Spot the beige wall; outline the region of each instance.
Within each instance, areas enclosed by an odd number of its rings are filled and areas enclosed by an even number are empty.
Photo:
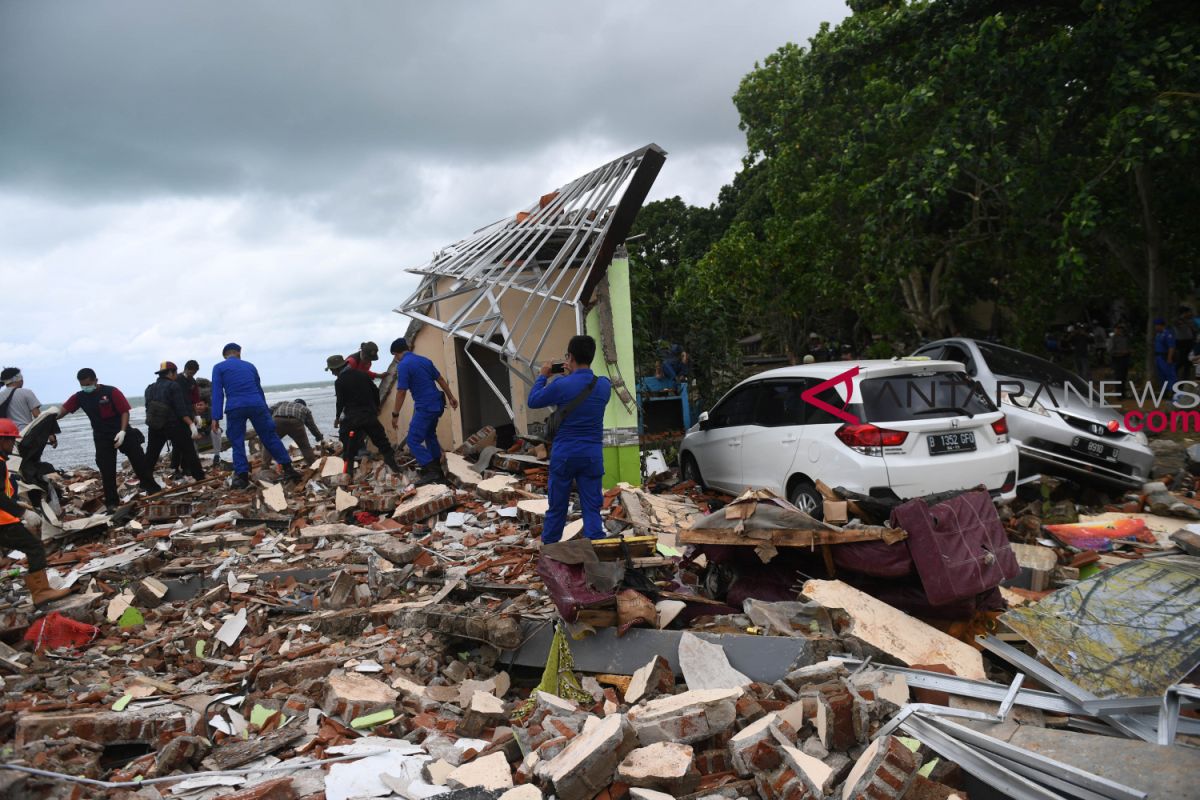
[[[514,343],[529,335],[520,352],[523,357],[531,358],[546,327],[551,327],[540,353],[540,360],[561,360],[570,339],[576,333],[574,312],[572,308],[519,291],[510,289],[500,300],[500,309]],[[454,338],[427,324],[409,344],[413,351],[430,359],[446,379],[456,397],[461,397],[458,375],[459,367]],[[548,411],[527,409],[528,384],[515,374],[510,374],[511,399],[518,435],[528,430],[528,422],[544,419]],[[464,431],[458,414],[448,407],[438,426],[438,439],[444,448],[452,450],[475,431]],[[402,441],[407,431],[412,411],[411,398],[405,401],[396,430],[391,425],[395,393],[389,390],[381,409],[381,420],[393,441]],[[435,303],[428,316],[440,319],[449,319],[465,304],[471,295],[467,294]],[[438,292],[447,290],[450,280],[444,278]],[[475,366],[468,361],[464,365],[464,371],[475,371]],[[556,318],[552,314],[557,307],[559,311]]]

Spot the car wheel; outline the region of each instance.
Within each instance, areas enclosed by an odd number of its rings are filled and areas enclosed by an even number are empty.
[[[823,516],[823,498],[812,483],[805,481],[797,481],[790,493],[789,502],[819,521]]]
[[[698,486],[702,488],[706,488],[700,471],[697,463],[693,455],[689,453],[684,453],[681,457],[680,469],[681,471],[681,477],[683,481],[692,481]]]

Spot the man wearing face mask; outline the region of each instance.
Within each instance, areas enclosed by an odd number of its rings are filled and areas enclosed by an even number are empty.
[[[123,453],[141,484],[142,491],[149,494],[162,490],[155,480],[152,469],[148,468],[142,448],[143,437],[140,431],[129,426],[130,405],[121,391],[116,387],[99,384],[94,369],[82,368],[77,373],[80,390],[65,401],[58,412],[60,418],[81,409],[87,414],[92,425],[97,467],[101,475],[106,507],[114,510],[119,503],[116,480],[117,451]]]

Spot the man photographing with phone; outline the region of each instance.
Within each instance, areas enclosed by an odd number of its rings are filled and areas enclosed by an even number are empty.
[[[553,418],[557,424],[551,448],[547,511],[541,536],[543,544],[560,541],[564,529],[572,482],[577,486],[584,524],[583,535],[590,539],[605,538],[605,532],[599,515],[602,501],[603,453],[603,417],[611,392],[610,380],[595,375],[590,368],[596,349],[596,342],[591,336],[577,335],[569,341],[565,362],[560,365],[547,362],[543,364],[528,397],[528,406],[533,409],[558,406]],[[565,376],[548,383],[549,376],[560,370]]]

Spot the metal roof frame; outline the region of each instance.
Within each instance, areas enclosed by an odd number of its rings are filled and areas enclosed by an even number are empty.
[[[625,240],[667,154],[655,144],[649,144],[596,168],[542,197],[522,211],[487,226],[437,252],[428,264],[407,271],[423,276],[419,286],[395,311],[477,346],[491,349],[503,357],[512,373],[530,383],[550,331],[561,314],[571,314],[576,333],[583,333],[584,317],[617,246]],[[504,320],[500,303],[510,291],[524,294],[524,301],[515,319]],[[454,313],[444,316],[438,313],[438,303],[465,295],[466,299]],[[438,284],[449,277],[455,283],[439,293]],[[542,319],[541,325],[520,325],[523,320]],[[500,398],[510,410],[508,398]]]

